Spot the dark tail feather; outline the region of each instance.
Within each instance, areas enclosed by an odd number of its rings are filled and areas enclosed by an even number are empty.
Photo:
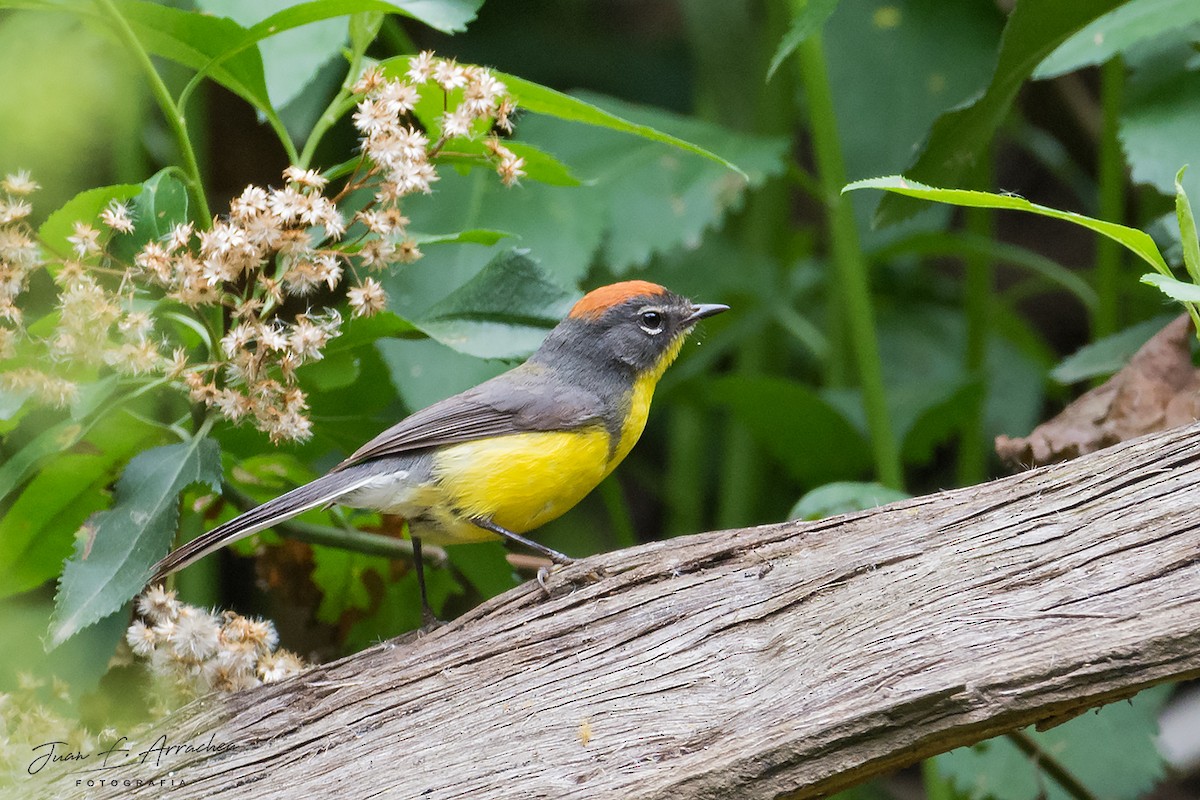
[[[331,502],[370,481],[374,476],[345,471],[325,475],[250,510],[179,547],[154,565],[152,583],[159,582],[168,575],[191,564],[221,547],[306,511]]]

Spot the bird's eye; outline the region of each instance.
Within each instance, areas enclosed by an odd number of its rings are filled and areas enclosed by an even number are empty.
[[[642,312],[640,316],[640,323],[643,330],[651,334],[657,334],[662,332],[663,328],[663,315],[657,311],[648,310]]]

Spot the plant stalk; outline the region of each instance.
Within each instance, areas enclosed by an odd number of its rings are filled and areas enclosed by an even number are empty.
[[[892,488],[903,489],[903,479],[899,452],[888,410],[867,271],[850,200],[840,192],[846,181],[844,163],[837,128],[832,95],[820,35],[812,35],[797,47],[796,61],[809,105],[810,126],[819,179],[828,215],[832,254],[837,280],[833,288],[839,293],[854,357],[870,432],[876,472],[880,482]]]

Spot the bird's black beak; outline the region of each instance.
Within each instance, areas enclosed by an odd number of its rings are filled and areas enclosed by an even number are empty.
[[[692,313],[684,319],[684,325],[692,325],[700,320],[720,313],[729,310],[729,306],[721,304],[697,304],[692,307]]]

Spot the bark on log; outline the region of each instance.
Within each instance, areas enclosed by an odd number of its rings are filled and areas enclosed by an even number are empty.
[[[139,771],[137,778],[184,780],[170,797],[296,798],[306,796],[425,798],[743,798],[806,797],[850,786],[872,775],[1030,723],[1060,720],[1162,681],[1200,675],[1200,425],[1141,438],[1070,462],[837,518],[696,535],[588,558],[552,576],[549,600],[534,583],[516,588],[424,638],[379,646],[273,686],[194,703],[161,726],[171,743],[232,742],[233,751],[174,759],[162,771]],[[158,785],[128,791],[133,797],[161,796]],[[87,796],[96,790],[69,787],[68,796]]]

